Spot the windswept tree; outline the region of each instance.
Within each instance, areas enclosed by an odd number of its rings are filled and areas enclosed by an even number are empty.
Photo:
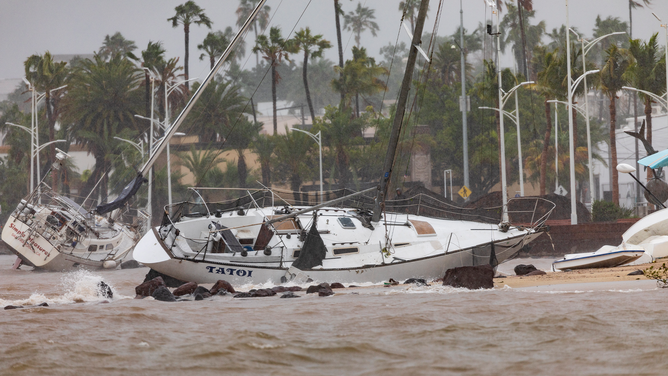
[[[201,98],[195,104],[192,111],[193,113],[192,120],[186,120],[195,133],[199,135],[201,140],[215,140],[221,137],[227,137],[230,127],[238,122],[238,118],[249,110],[246,106],[247,98],[241,95],[239,86],[233,84],[218,74],[214,80],[210,83],[202,93]]]
[[[340,16],[345,15],[338,0],[334,0],[334,8],[335,22],[337,39],[339,62],[339,67],[343,70],[344,63],[342,41],[341,33]],[[341,101],[345,100],[344,99],[344,95],[345,94],[341,93]],[[339,80],[342,80],[342,73],[339,73]]]
[[[420,4],[420,0],[406,0],[399,2],[398,11],[405,12],[405,16],[410,21],[411,29],[413,32],[415,28],[415,23],[417,16],[419,12]]]
[[[344,16],[344,27],[348,30],[352,31],[355,35],[355,41],[358,48],[360,47],[361,33],[368,29],[374,37],[377,36],[377,32],[379,28],[378,24],[374,21],[375,17],[375,10],[363,6],[359,2],[357,8]]]
[[[175,29],[179,24],[183,25],[185,38],[185,53],[184,57],[185,79],[189,79],[189,40],[190,26],[191,24],[204,25],[210,29],[212,24],[211,20],[206,15],[203,9],[190,0],[185,3],[175,7],[176,14],[167,20],[172,22],[172,25]],[[186,81],[186,87],[190,87]]]
[[[281,78],[276,69],[282,63],[283,59],[289,61],[288,54],[297,52],[293,42],[286,40],[282,37],[280,28],[276,27],[270,29],[269,38],[265,35],[261,35],[257,38],[255,47],[253,48],[253,52],[258,52],[262,54],[264,59],[269,63],[271,71],[272,94],[273,116],[273,134],[277,134],[277,98],[276,87]]]
[[[293,40],[295,48],[304,52],[303,69],[303,73],[302,73],[305,92],[307,102],[311,116],[312,122],[315,117],[315,113],[312,102],[309,89],[307,75],[307,70],[309,58],[316,58],[321,57],[325,49],[331,48],[331,43],[327,40],[323,39],[323,35],[312,35],[310,29],[308,27],[297,32]]]
[[[127,55],[132,59],[139,62],[144,71],[144,78],[145,96],[144,100],[145,104],[145,116],[150,117],[151,89],[151,71],[160,64],[164,62],[165,49],[163,47],[161,42],[155,42],[149,41],[146,49],[141,52],[141,60],[131,52]]]
[[[299,201],[301,199],[299,191],[305,175],[308,170],[306,162],[307,156],[315,143],[310,142],[309,136],[301,132],[290,132],[286,127],[286,133],[284,134],[275,136],[275,147],[274,151],[278,162],[274,166],[276,175],[289,181],[291,190],[295,193],[295,200]]]
[[[612,166],[617,166],[616,131],[616,104],[617,94],[627,82],[625,78],[625,72],[631,64],[633,59],[628,50],[622,49],[613,44],[607,50],[605,64],[602,68],[600,74],[600,88],[608,97],[610,101],[609,109],[610,113],[610,140],[609,144],[610,150],[610,162]],[[612,202],[619,206],[619,197],[618,174],[616,169],[612,167]]]
[[[224,32],[220,31],[213,32],[209,32],[201,44],[196,47],[203,52],[198,59],[202,60],[206,57],[209,57],[210,69],[213,69],[216,61],[223,53],[230,43],[235,34],[233,32],[231,27],[227,27]],[[231,52],[227,62],[240,58],[245,54],[245,50],[243,44],[238,44],[235,50]]]
[[[256,7],[260,0],[240,0],[240,4],[236,11],[237,18],[236,25],[240,28],[246,21],[255,7]],[[256,41],[259,33],[262,31],[268,26],[271,9],[269,6],[265,5],[260,10],[257,16],[253,21],[252,26],[255,36]],[[252,51],[256,53],[256,66],[259,65],[259,55],[256,51]]]
[[[344,102],[341,104],[345,107],[350,107],[353,98],[355,98],[355,111],[356,117],[360,117],[359,95],[371,95],[387,89],[385,82],[379,76],[388,74],[388,70],[385,68],[376,64],[375,59],[367,56],[365,48],[358,49],[357,47],[353,47],[353,60],[347,60],[343,69],[335,67],[336,70],[342,73],[343,78],[341,81],[337,80],[332,80],[331,85],[337,91],[344,94]]]
[[[541,39],[545,31],[545,21],[541,21],[535,25],[531,25],[530,19],[534,17],[535,13],[532,9],[532,0],[518,0],[518,3],[525,4],[518,7],[508,3],[506,14],[501,22],[501,27],[504,31],[502,37],[501,49],[505,52],[505,48],[508,44],[512,44],[512,50],[520,72],[528,78],[530,73],[528,69],[527,61],[531,61],[531,53],[535,47],[541,43]],[[530,7],[529,9],[524,7]]]
[[[193,145],[191,145],[190,152],[178,152],[177,154],[180,160],[178,163],[182,166],[188,169],[193,176],[194,183],[195,187],[207,182],[208,175],[219,169],[217,165],[225,160],[220,155],[222,154],[222,150],[215,150],[208,147],[200,150]]]
[[[248,170],[245,153],[262,128],[262,123],[257,123],[249,120],[244,116],[240,116],[235,119],[234,123],[224,127],[223,132],[225,132],[225,145],[234,149],[237,154],[237,163],[238,187],[246,187],[248,178]]]
[[[76,143],[88,149],[95,159],[95,165],[91,178],[87,182],[84,191],[90,191],[101,178],[98,188],[99,195],[106,200],[108,185],[108,173],[111,167],[111,161],[114,157],[113,148],[119,143],[112,138],[126,129],[134,130],[138,134],[139,129],[136,124],[134,115],[140,111],[142,102],[139,83],[143,77],[140,70],[128,59],[116,54],[107,62],[98,55],[94,55],[94,60],[87,59],[82,61],[73,73],[68,85],[68,95],[63,98],[62,109],[64,124],[71,124]]]
[[[137,47],[134,41],[125,39],[120,32],[116,32],[113,36],[106,35],[102,45],[98,51],[98,55],[104,60],[108,60],[116,54],[119,53],[125,55],[134,51]]]
[[[272,163],[274,160],[275,137],[273,136],[257,133],[250,146],[252,150],[257,156],[261,169],[262,183],[265,186],[270,186],[271,182],[271,175]]]
[[[54,62],[52,55],[48,51],[41,55],[32,55],[24,62],[25,74],[26,78],[34,87],[38,91],[44,92],[46,114],[47,120],[49,141],[55,141],[55,125],[60,115],[60,102],[65,92],[64,85],[69,73],[66,62]],[[50,144],[48,161],[55,161],[55,144]],[[56,174],[52,174],[52,186],[56,188],[57,178]]]

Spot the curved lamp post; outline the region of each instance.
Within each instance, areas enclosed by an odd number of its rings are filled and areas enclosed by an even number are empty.
[[[310,137],[316,142],[318,143],[319,147],[319,157],[320,179],[320,203],[323,204],[323,185],[322,162],[322,142],[321,144],[322,138],[321,131],[315,134],[309,132],[301,129],[295,128],[290,128],[290,130],[301,132],[306,134]]]

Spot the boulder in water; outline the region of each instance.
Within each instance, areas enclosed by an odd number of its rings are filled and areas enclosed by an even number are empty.
[[[295,294],[294,292],[290,291],[288,291],[279,298],[299,298],[300,296]]]
[[[409,278],[403,283],[406,284],[415,284],[418,286],[423,286],[428,285],[425,279],[417,278]]]
[[[121,269],[131,269],[143,267],[144,266],[137,261],[135,260],[129,260],[124,262],[120,264]]]
[[[151,268],[145,277],[144,282],[151,280],[157,277],[161,277],[166,287],[176,288],[186,283],[188,281],[182,281],[167,275],[154,270]]]
[[[342,284],[338,282],[335,282],[330,285],[331,290],[332,289],[342,289],[346,287]]]
[[[212,296],[211,292],[209,290],[202,286],[197,286],[197,287],[193,292],[192,294],[195,295],[202,295],[203,298],[208,298]],[[225,290],[222,290],[218,292],[220,293],[221,292]]]
[[[211,295],[216,295],[221,289],[225,289],[227,292],[232,293],[236,293],[235,289],[234,289],[230,283],[224,280],[218,280],[213,286],[210,291]]]
[[[493,281],[494,275],[494,268],[490,265],[481,265],[477,266],[469,266],[457,267],[452,269],[448,269],[443,279],[443,285],[446,285],[459,288],[476,289],[490,289],[494,287]]]
[[[110,286],[105,283],[104,281],[100,281],[98,284],[98,289],[97,294],[102,297],[111,299],[112,297],[113,299],[113,292]]]
[[[192,294],[194,293],[198,286],[197,283],[193,282],[189,282],[187,283],[182,285],[177,288],[173,291],[173,295],[176,296],[181,296],[185,295]]]
[[[145,297],[152,296],[153,292],[160,287],[166,287],[165,283],[162,277],[158,276],[137,286],[135,290],[137,297]]]
[[[542,275],[546,275],[547,273],[541,270],[535,270],[529,273],[525,274],[525,276],[531,276]]]
[[[530,264],[524,265],[526,264],[518,264],[514,269],[515,274],[519,276],[527,275],[527,274],[537,270],[537,269],[534,265]]]
[[[276,295],[276,292],[271,289],[258,289],[251,292],[254,297],[263,297],[272,296]]]
[[[170,292],[168,288],[164,286],[160,286],[153,292],[151,296],[155,299],[160,301],[164,301],[171,302],[176,301],[176,299],[174,295]]]
[[[308,294],[313,293],[318,293],[320,297],[321,296],[329,296],[334,294],[331,287],[328,283],[320,283],[322,284],[309,286],[306,293]]]

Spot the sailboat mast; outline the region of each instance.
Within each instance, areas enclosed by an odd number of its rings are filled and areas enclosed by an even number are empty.
[[[410,50],[398,100],[396,110],[393,126],[383,167],[383,176],[381,177],[380,184],[375,203],[372,221],[378,222],[380,219],[387,193],[389,183],[392,173],[398,142],[400,135],[413,72],[415,65],[418,51],[417,48],[421,43],[421,37],[426,16],[429,4],[429,0],[422,0],[419,11],[416,23]]]
[[[207,76],[175,120],[173,125],[168,130],[166,135],[157,146],[154,152],[150,155],[148,160],[142,168],[140,172],[143,177],[156,161],[159,155],[165,148],[167,144],[176,132],[183,122],[185,118],[208,85],[214,78],[216,73],[225,62],[242,36],[249,28],[264,5],[267,0],[260,0],[255,8],[223,53]]]

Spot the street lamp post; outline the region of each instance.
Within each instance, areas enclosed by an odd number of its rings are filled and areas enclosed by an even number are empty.
[[[128,143],[134,147],[139,151],[141,156],[142,162],[143,164],[144,157],[144,153],[143,142],[141,139],[139,143],[130,140],[114,136],[113,138],[117,140],[122,141]]]
[[[592,150],[590,126],[590,120],[588,114],[588,105],[587,84],[586,77],[584,80],[585,93],[584,98],[584,108],[586,124],[587,138],[589,180],[590,190],[590,201],[593,206],[594,194],[594,187],[592,157]],[[616,32],[607,34],[599,37],[589,42],[588,42],[571,28],[569,30],[574,33],[581,42],[583,71],[586,71],[586,55],[596,43],[610,36],[616,35],[627,34],[624,32]]]
[[[469,182],[468,140],[467,131],[467,104],[465,76],[466,72],[465,68],[466,66],[465,58],[463,49],[464,47],[464,43],[463,32],[464,34],[462,0],[460,0],[460,62],[461,68],[460,72],[461,78],[461,99],[460,103],[462,115],[462,127],[463,149],[463,164],[464,186],[470,187]]]
[[[315,134],[309,132],[301,129],[295,128],[290,128],[291,130],[301,132],[306,134],[319,144],[319,156],[320,178],[320,203],[323,204],[323,184],[322,163],[322,142],[321,144],[322,138],[321,131]]]

